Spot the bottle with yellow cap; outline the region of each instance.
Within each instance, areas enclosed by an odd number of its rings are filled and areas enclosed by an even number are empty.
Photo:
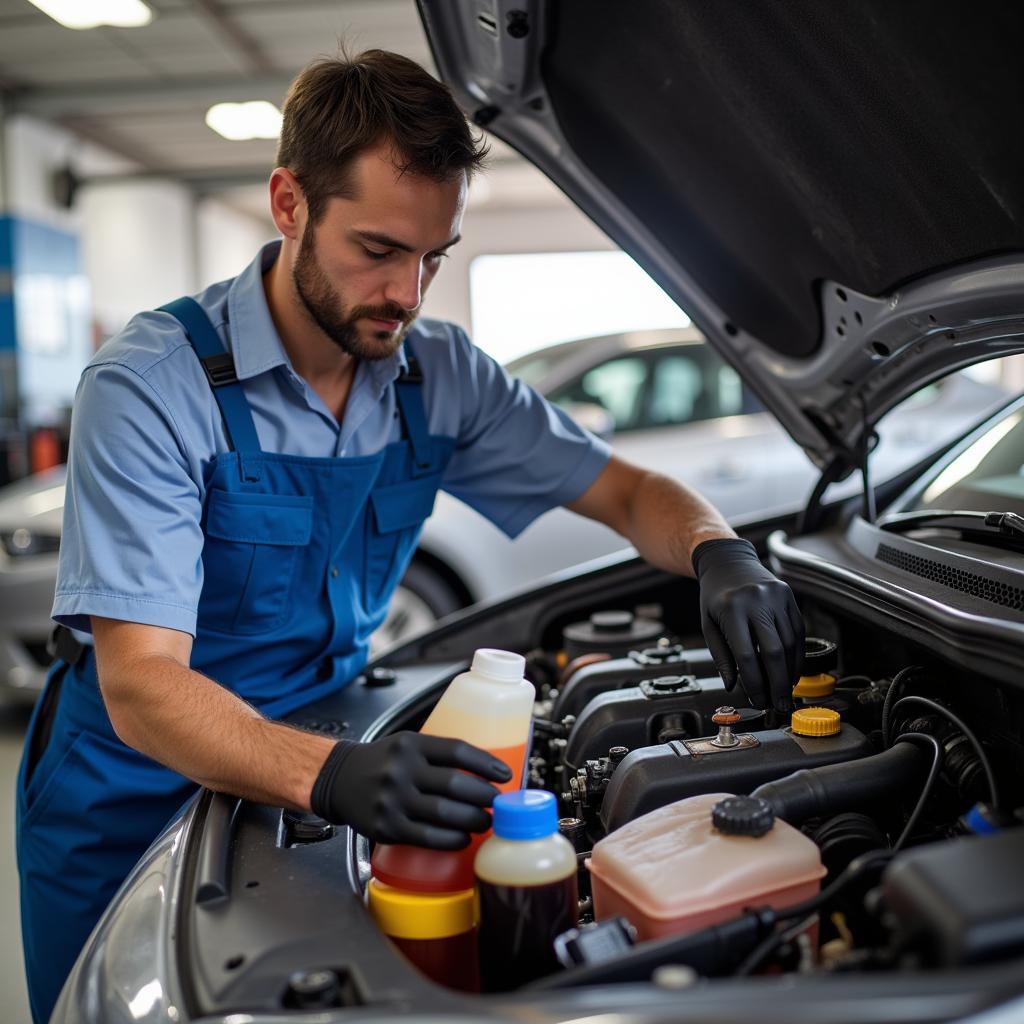
[[[369,908],[378,925],[413,965],[439,984],[469,992],[478,992],[480,988],[477,940],[477,918],[475,894],[473,889],[449,893],[421,893],[398,890],[372,878],[368,884],[367,895]]]

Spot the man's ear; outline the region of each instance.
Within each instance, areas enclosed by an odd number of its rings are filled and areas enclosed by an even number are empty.
[[[304,228],[308,211],[303,191],[293,173],[283,166],[273,169],[269,182],[269,194],[271,215],[280,235],[298,241]]]

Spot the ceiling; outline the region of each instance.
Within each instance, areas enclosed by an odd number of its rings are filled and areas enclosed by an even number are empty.
[[[265,209],[262,186],[274,161],[274,141],[231,142],[214,133],[204,122],[207,107],[220,100],[268,99],[280,105],[290,80],[311,58],[334,54],[342,39],[350,53],[375,46],[400,52],[435,70],[413,0],[146,0],[155,15],[150,25],[136,29],[99,28],[80,32],[62,27],[25,0],[0,0],[0,88],[7,114],[27,114],[49,120],[132,161],[140,174],[174,177],[191,185],[201,194],[218,193],[262,216]],[[535,176],[541,191],[551,188],[507,148],[494,146],[494,172],[513,175],[521,198],[523,181]]]

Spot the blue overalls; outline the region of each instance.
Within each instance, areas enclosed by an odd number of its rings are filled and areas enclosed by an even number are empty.
[[[429,434],[416,362],[394,383],[403,436],[374,455],[350,458],[317,458],[262,452],[242,386],[235,380],[233,363],[201,307],[189,298],[161,307],[179,319],[205,369],[225,421],[231,449],[214,457],[207,473],[204,515],[203,582],[191,665],[239,694],[269,718],[278,718],[347,684],[366,664],[369,636],[385,618],[388,601],[407,565],[454,448],[454,439]],[[161,829],[197,789],[194,783],[121,743],[112,729],[99,690],[91,646],[75,658],[56,661],[30,724],[17,785],[17,841],[24,950],[33,1017],[38,1023],[47,1020],[63,983],[86,938],[127,874]]]

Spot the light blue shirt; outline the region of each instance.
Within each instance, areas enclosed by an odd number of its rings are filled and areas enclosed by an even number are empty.
[[[178,322],[167,313],[144,312],[99,350],[82,374],[74,407],[62,538],[53,618],[72,628],[88,632],[90,615],[162,626],[194,634],[203,578],[201,521],[209,469],[215,455],[230,450],[221,415],[199,361]],[[604,468],[611,450],[474,346],[460,328],[448,323],[423,319],[415,324],[409,336],[423,372],[424,401],[430,433],[456,439],[456,449],[443,477],[443,489],[473,507],[513,538],[543,512],[580,496]],[[272,242],[236,279],[215,284],[196,297],[232,354],[264,451],[316,457],[351,457],[373,454],[402,436],[392,383],[406,364],[404,350],[385,360],[359,363],[341,424],[314,390],[293,369],[270,316],[261,279],[276,257],[280,242]]]

